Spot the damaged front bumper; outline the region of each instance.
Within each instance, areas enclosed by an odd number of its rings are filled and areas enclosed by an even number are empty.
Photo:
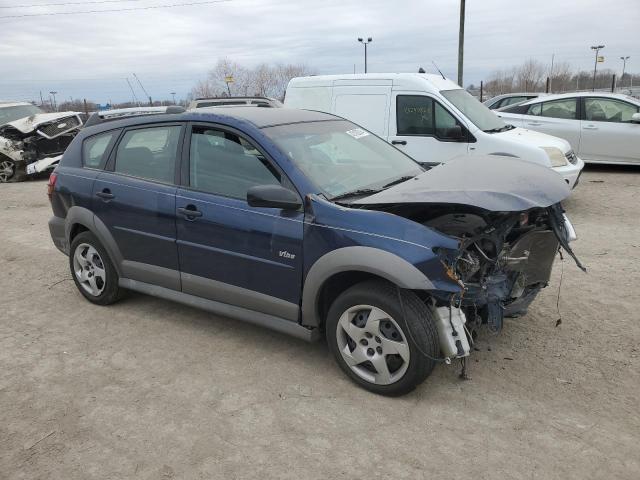
[[[58,155],[58,156],[46,158],[41,159],[27,165],[26,170],[27,175],[33,175],[47,171],[52,170],[58,165],[63,155]]]

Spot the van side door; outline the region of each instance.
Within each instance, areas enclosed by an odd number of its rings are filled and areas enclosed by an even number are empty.
[[[356,85],[350,80],[337,80],[333,89],[333,98],[332,113],[359,125],[386,140],[389,134],[389,111],[392,81],[383,79],[366,81],[358,80]]]
[[[390,114],[389,141],[404,152],[420,163],[427,165],[443,163],[457,156],[467,154],[471,137],[465,125],[443,105],[436,99],[421,92],[394,92],[393,103]]]

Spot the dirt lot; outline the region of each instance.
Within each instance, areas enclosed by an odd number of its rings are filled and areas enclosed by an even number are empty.
[[[590,271],[584,275],[565,257],[560,308],[562,323],[556,327],[556,302],[561,270],[558,258],[552,281],[524,318],[508,320],[502,335],[483,338],[470,363],[470,381],[458,380],[458,368],[441,366],[416,392],[397,400],[376,396],[354,387],[340,372],[322,343],[310,345],[275,333],[146,296],[133,294],[113,307],[95,307],[82,298],[71,281],[66,258],[53,247],[45,224],[50,215],[44,180],[0,186],[0,479],[222,478],[415,478],[640,479],[640,302],[637,295],[640,282],[640,169],[589,169],[566,207],[581,238],[573,246]]]

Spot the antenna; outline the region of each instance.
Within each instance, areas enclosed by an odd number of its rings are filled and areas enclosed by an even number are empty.
[[[442,77],[442,78],[446,80],[446,78],[442,72],[440,70],[436,64],[435,61],[432,60],[432,62],[437,71],[439,72]]]
[[[153,105],[151,96],[148,93],[135,73],[133,73],[133,75],[137,81],[141,88],[145,94],[149,101],[149,106],[151,106]]]
[[[130,89],[133,96],[134,102],[135,103],[139,106],[140,106],[140,102],[138,100],[136,96],[133,88],[128,78],[129,77],[125,78],[125,79]]]

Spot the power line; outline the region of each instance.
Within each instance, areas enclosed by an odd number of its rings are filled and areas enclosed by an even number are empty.
[[[35,8],[40,7],[61,6],[74,5],[97,4],[113,3],[132,2],[137,2],[142,0],[90,0],[92,1],[76,2],[47,3],[39,4],[33,4],[15,5],[9,6],[5,5],[1,5],[0,9],[19,8]]]
[[[14,15],[0,16],[0,19],[22,18],[27,17],[52,16],[85,14],[118,12],[148,10],[155,9],[170,8],[186,6],[194,6],[230,2],[234,0],[209,0],[207,1],[182,3],[159,5],[124,8],[114,9],[94,10],[63,12],[39,13]]]

